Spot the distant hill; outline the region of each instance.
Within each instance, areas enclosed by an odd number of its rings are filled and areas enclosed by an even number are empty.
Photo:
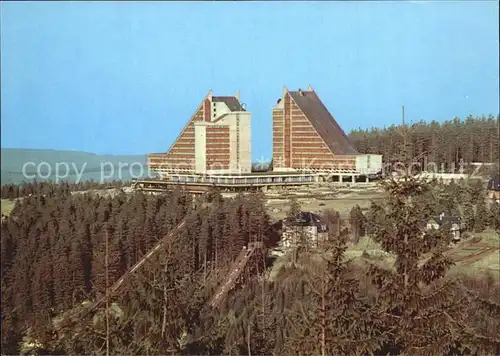
[[[146,155],[99,155],[85,152],[36,149],[17,149],[1,148],[1,184],[21,183],[31,181],[35,179],[39,181],[46,180],[62,180],[66,181],[87,180],[103,181],[112,180],[127,180],[148,176]]]

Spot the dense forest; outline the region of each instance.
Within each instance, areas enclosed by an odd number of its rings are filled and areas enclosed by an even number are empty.
[[[203,202],[205,206],[194,210],[195,201],[179,192],[166,196],[149,196],[138,193],[132,195],[120,194],[112,198],[98,197],[90,194],[72,195],[66,186],[41,195],[31,195],[18,202],[10,217],[2,222],[2,345],[16,347],[21,333],[26,333],[28,327],[32,336],[39,340],[46,340],[52,329],[50,319],[86,299],[97,299],[106,289],[106,277],[104,272],[106,245],[108,249],[108,280],[114,282],[182,219],[186,220],[185,228],[172,248],[165,256],[172,256],[168,276],[184,276],[178,280],[171,280],[172,284],[185,283],[184,287],[173,294],[182,293],[187,302],[196,302],[195,298],[201,285],[208,289],[210,276],[215,272],[222,273],[242,248],[252,240],[266,240],[270,235],[267,230],[270,226],[260,196],[223,201],[218,194],[213,200]],[[122,296],[127,300],[142,300],[136,293],[144,293],[146,289],[138,289],[134,286]],[[76,348],[71,352],[92,353],[97,350]],[[146,336],[155,335],[138,326],[137,332]],[[195,303],[188,308],[194,314],[199,305]],[[148,310],[150,318],[155,318],[156,309]],[[171,310],[182,310],[181,305],[174,303]],[[204,277],[198,280],[200,268]],[[153,324],[159,321],[152,319]]]
[[[499,123],[500,117],[474,117],[470,116],[463,120],[458,118],[440,123],[435,121],[429,123],[423,121],[409,124],[404,127],[400,125],[395,125],[382,129],[378,128],[353,130],[349,136],[358,151],[364,153],[382,154],[386,162],[391,160],[399,154],[405,137],[407,137],[412,150],[412,156],[424,165],[433,162],[439,166],[444,165],[445,169],[458,168],[461,160],[465,163],[477,162],[488,163],[498,163],[500,159],[500,146]],[[404,131],[409,131],[409,136],[404,135]]]
[[[197,199],[178,190],[162,196],[117,190],[116,195],[102,196],[91,193],[92,189],[121,188],[131,183],[111,182],[104,185],[95,182],[54,184],[48,181],[2,186],[0,195],[5,199],[18,199],[10,215],[1,218],[2,354],[186,354],[363,355],[367,354],[466,355],[500,354],[500,286],[494,274],[471,275],[451,273],[452,261],[444,252],[452,246],[451,234],[445,229],[431,231],[424,229],[430,217],[443,213],[462,216],[466,237],[489,228],[500,232],[500,205],[488,202],[484,185],[480,182],[459,181],[446,185],[434,180],[429,182],[410,177],[403,181],[384,180],[380,182],[386,198],[382,203],[373,203],[367,213],[355,205],[347,217],[342,218],[338,211],[326,210],[323,215],[329,226],[328,238],[318,247],[310,248],[304,235],[292,250],[277,259],[267,252],[278,244],[280,224],[272,222],[267,212],[265,196],[259,193],[223,198],[217,190]],[[352,132],[350,136],[361,153],[382,153],[389,161],[402,156],[450,166],[459,162],[497,162],[499,158],[498,122],[494,117],[431,123]],[[208,302],[238,266],[235,261],[254,241],[265,247],[257,249],[220,308],[211,308]],[[395,257],[390,268],[376,256],[365,255],[363,260],[348,258],[346,249],[365,235],[380,245],[385,254]],[[123,286],[90,313],[89,304],[106,296],[110,286],[122,280]],[[301,206],[292,198],[286,220],[292,221]],[[151,254],[149,259],[132,273],[131,267]]]
[[[54,194],[55,191],[64,192],[87,191],[93,189],[105,189],[120,188],[131,185],[131,182],[116,180],[103,183],[91,180],[79,182],[67,182],[57,183],[50,181],[36,181],[27,182],[20,184],[6,184],[1,186],[0,190],[1,198],[4,199],[14,199],[35,194]]]
[[[83,194],[74,195],[66,186],[37,191],[18,201],[10,216],[2,220],[2,347],[4,355],[25,352],[31,339],[30,351],[45,354],[116,354],[302,354],[346,354],[350,355],[400,353],[416,355],[443,354],[500,354],[499,326],[500,286],[491,276],[450,276],[447,272],[453,263],[443,253],[452,239],[445,230],[425,231],[424,226],[429,216],[445,211],[453,212],[465,208],[469,231],[481,231],[488,227],[500,229],[498,204],[486,205],[483,185],[469,185],[462,181],[447,186],[410,179],[402,182],[382,182],[387,198],[384,204],[374,204],[365,215],[357,206],[344,222],[336,211],[324,211],[330,227],[329,239],[319,248],[311,249],[300,244],[293,252],[294,258],[282,257],[282,266],[271,275],[272,262],[263,251],[253,257],[237,284],[219,310],[207,307],[207,302],[230,272],[232,263],[245,245],[257,241],[270,248],[276,244],[276,226],[269,220],[263,195],[253,194],[224,200],[217,191],[195,200],[179,191],[167,195],[121,194],[111,197]],[[96,300],[167,233],[182,221],[186,223],[176,237],[133,274],[127,275],[123,288],[109,302],[108,308],[101,306],[95,313],[79,314],[84,301]],[[349,241],[367,233],[396,259],[393,268],[385,268],[377,259],[363,265],[347,258],[345,254]],[[301,207],[291,201],[290,216]]]

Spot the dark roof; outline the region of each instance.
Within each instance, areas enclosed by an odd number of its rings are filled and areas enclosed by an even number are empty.
[[[322,217],[314,213],[305,211],[300,211],[296,216],[296,220],[295,224],[301,226],[317,226],[319,231],[325,231],[327,228],[327,224]]]
[[[231,112],[240,111],[245,111],[242,107],[239,101],[236,97],[232,96],[213,96],[212,99],[213,102],[224,102],[228,107]]]
[[[491,176],[493,177],[489,180],[487,188],[489,190],[500,191],[500,174],[495,174],[497,175]]]
[[[436,216],[432,218],[436,221],[436,223],[442,226],[443,225],[449,223],[460,223],[461,220],[460,217],[454,216]]]
[[[334,154],[343,155],[357,155],[359,153],[353,146],[345,133],[333,117],[314,91],[289,91],[293,99],[312,124],[315,129],[325,142]]]

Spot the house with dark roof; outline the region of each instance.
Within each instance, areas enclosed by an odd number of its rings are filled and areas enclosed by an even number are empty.
[[[355,148],[345,133],[310,85],[307,90],[299,89],[295,91],[290,91],[284,86],[282,96],[277,102],[273,109],[273,171],[299,171],[332,172],[371,175],[376,174],[382,171],[382,155],[360,154]]]
[[[307,211],[300,211],[291,222],[284,220],[282,223],[282,231],[281,246],[286,249],[296,246],[300,243],[305,243],[311,247],[317,247],[321,242],[326,240],[328,235],[328,226],[325,220],[320,216],[314,213]]]
[[[435,229],[448,228],[452,235],[454,241],[460,240],[461,232],[461,218],[456,216],[450,215],[446,215],[442,212],[440,215],[430,218],[427,224],[427,229]]]
[[[488,182],[487,189],[489,198],[496,201],[500,201],[500,173],[496,173],[498,174],[494,174]]]
[[[239,92],[234,96],[213,96],[210,90],[166,153],[153,153],[148,155],[148,167],[162,177],[172,173],[226,174],[251,173],[251,114],[245,109],[245,105],[241,103]]]

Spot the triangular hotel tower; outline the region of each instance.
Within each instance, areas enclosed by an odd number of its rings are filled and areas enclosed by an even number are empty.
[[[347,136],[310,85],[307,90],[290,91],[284,86],[282,96],[272,110],[273,124],[273,170],[279,172],[292,171],[333,172],[358,174],[378,171],[381,167],[381,155],[362,155],[354,148]]]
[[[149,168],[162,176],[175,172],[180,173],[220,174],[251,173],[251,115],[240,102],[239,93],[234,96],[213,96],[210,90],[177,138],[166,153],[153,153],[148,155],[148,164]]]

